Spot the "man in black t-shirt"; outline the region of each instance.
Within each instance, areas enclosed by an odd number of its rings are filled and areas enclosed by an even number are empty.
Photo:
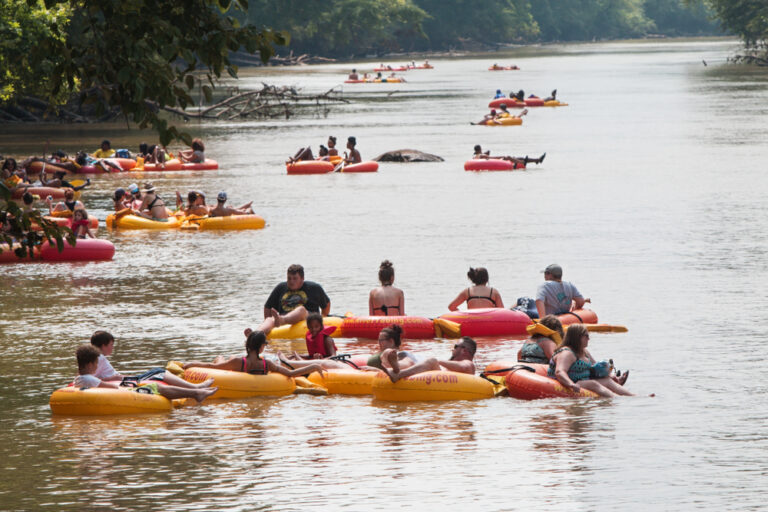
[[[275,327],[286,324],[294,324],[304,320],[309,312],[320,312],[326,317],[330,310],[330,300],[321,286],[314,282],[304,280],[304,270],[301,265],[293,264],[287,269],[287,280],[279,284],[275,287],[264,305],[264,322],[259,326],[259,330],[269,333]]]

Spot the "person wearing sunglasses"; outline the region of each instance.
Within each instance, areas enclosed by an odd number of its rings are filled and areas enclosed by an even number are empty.
[[[594,368],[596,363],[587,349],[590,337],[589,331],[583,324],[575,324],[568,327],[563,341],[558,349],[553,354],[548,371],[548,376],[557,380],[566,388],[577,393],[583,388],[604,397],[611,397],[619,395],[635,396],[609,375],[596,377]]]

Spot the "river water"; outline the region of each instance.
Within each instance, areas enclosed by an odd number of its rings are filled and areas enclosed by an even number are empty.
[[[115,260],[104,264],[4,265],[0,294],[0,509],[327,510],[439,509],[446,510],[761,510],[768,487],[768,404],[765,379],[768,249],[765,164],[768,153],[768,73],[724,63],[739,46],[731,40],[573,44],[467,58],[434,59],[435,70],[407,72],[408,83],[343,86],[349,104],[287,121],[191,123],[187,129],[205,139],[208,155],[221,163],[219,172],[133,176],[96,176],[83,201],[103,221],[113,188],[151,179],[168,201],[175,190],[227,191],[233,204],[252,200],[268,227],[254,232],[98,232],[117,245]],[[110,330],[118,340],[112,362],[121,373],[139,372],[173,359],[202,359],[242,352],[242,329],[258,323],[266,296],[292,263],[304,264],[308,279],[322,283],[332,300],[332,312],[364,314],[380,261],[392,259],[409,315],[437,316],[465,285],[468,266],[485,266],[507,304],[534,293],[545,265],[556,262],[591,301],[602,321],[629,326],[626,334],[593,334],[589,348],[598,359],[610,357],[632,373],[627,386],[640,397],[608,400],[545,400],[526,403],[505,397],[475,402],[392,404],[366,398],[297,396],[213,403],[149,417],[76,418],[51,416],[47,398],[76,374],[73,350],[97,329]],[[375,175],[286,176],[283,161],[301,145],[324,143],[328,135],[355,136],[364,159],[388,150],[414,148],[444,156],[443,163],[383,164]],[[4,154],[40,153],[48,137],[52,148],[94,148],[106,134],[116,146],[134,147],[152,135],[118,127],[0,127],[0,148]],[[473,127],[496,88],[546,95],[556,87],[567,108],[531,110],[521,127]],[[374,67],[369,63],[242,71],[241,88],[257,87],[262,81],[320,92],[339,85],[350,68]],[[462,169],[475,143],[501,154],[547,155],[545,163],[526,172],[468,173]],[[520,339],[482,340],[477,366],[515,355]],[[452,340],[406,342],[415,352],[447,358]],[[337,340],[341,352],[368,353],[375,347],[370,340]],[[521,71],[487,72],[492,63],[520,65]],[[301,343],[277,342],[270,349],[301,349]]]

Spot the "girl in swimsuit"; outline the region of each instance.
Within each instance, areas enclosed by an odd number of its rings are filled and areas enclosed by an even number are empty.
[[[596,378],[590,378],[590,369],[594,361],[587,348],[590,337],[588,330],[582,324],[574,324],[569,327],[559,348],[555,351],[551,361],[548,375],[556,379],[565,387],[577,393],[583,388],[594,392],[601,396],[608,397],[619,395],[635,396],[631,392],[610,377]]]
[[[313,362],[305,361],[287,360],[280,351],[278,355],[283,363],[296,368],[305,368],[311,365],[319,365],[326,370],[337,369],[348,369],[353,368],[366,371],[379,371],[384,367],[393,370],[397,373],[420,362],[416,356],[407,351],[398,352],[401,342],[402,328],[396,324],[382,330],[379,335],[379,352],[368,357],[367,364],[358,368],[351,363],[343,360],[323,359]]]
[[[404,294],[402,290],[393,286],[394,276],[394,269],[392,263],[388,260],[381,262],[378,275],[381,286],[372,290],[369,295],[369,315],[374,316],[405,316],[404,303]]]
[[[268,343],[265,333],[261,331],[252,331],[246,339],[245,347],[247,353],[246,357],[236,356],[225,358],[220,356],[215,359],[213,363],[207,363],[195,361],[183,364],[184,369],[192,367],[210,368],[255,374],[260,375],[265,375],[270,372],[276,372],[289,377],[303,376],[316,371],[322,374],[324,370],[321,365],[308,362],[305,366],[291,370],[262,357],[261,354]]]
[[[552,358],[558,344],[561,343],[563,335],[563,328],[559,319],[554,315],[546,315],[536,323],[527,327],[528,331],[531,336],[520,349],[518,353],[518,361],[528,363],[548,364]]]
[[[337,139],[333,136],[329,136],[328,143],[327,141],[328,147],[328,156],[338,156],[338,149],[336,149],[336,145]]]
[[[73,214],[73,218],[71,228],[75,235],[79,239],[84,239],[90,236],[90,238],[95,238],[95,237],[89,228],[89,224],[87,212],[83,209],[78,209]]]
[[[460,293],[448,306],[450,311],[457,311],[459,306],[466,301],[468,309],[489,308],[505,308],[502,299],[498,291],[487,285],[489,279],[487,270],[483,267],[475,268],[470,268],[466,276],[475,284]]]

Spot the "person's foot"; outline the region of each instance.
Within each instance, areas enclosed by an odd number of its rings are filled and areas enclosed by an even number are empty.
[[[194,396],[197,402],[200,403],[204,401],[208,397],[209,397],[218,391],[218,387],[207,387],[209,388],[199,389],[195,390]]]
[[[557,89],[553,89],[555,90],[552,90],[551,95],[553,98],[554,99],[556,95],[557,91]]]
[[[285,322],[284,318],[278,313],[276,309],[272,308],[270,308],[269,312],[271,317],[274,319],[275,323],[275,327],[278,327],[284,324]]]
[[[530,161],[529,157],[528,156],[527,154],[524,158],[524,162],[523,160],[524,165],[527,165]]]
[[[203,382],[194,385],[195,387],[199,389],[210,388],[214,381],[214,380],[215,379],[211,378]]]
[[[293,351],[292,358],[294,360],[300,360],[302,359],[300,355],[295,351]]]
[[[629,371],[630,370],[626,370],[620,377],[619,375],[617,382],[621,385],[623,386],[627,380],[628,379]]]
[[[383,367],[379,368],[380,370],[384,372],[391,381],[392,383],[396,383],[399,379],[399,374],[395,373],[392,372],[385,367],[381,366]]]
[[[278,350],[276,355],[281,362],[285,364],[289,364],[289,360],[285,355],[283,352]]]
[[[545,153],[543,153],[539,159],[539,164],[543,163],[544,159],[546,155],[546,151]]]

